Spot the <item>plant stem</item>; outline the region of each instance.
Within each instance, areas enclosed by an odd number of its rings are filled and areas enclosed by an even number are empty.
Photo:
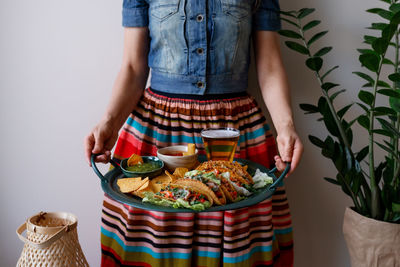
[[[383,63],[384,55],[385,54],[381,55],[378,69],[376,73],[376,78],[374,82],[373,93],[373,101],[370,108],[369,113],[369,127],[368,131],[369,135],[369,161],[370,183],[371,191],[372,195],[371,202],[371,214],[372,218],[378,219],[381,213],[380,208],[380,199],[379,188],[376,179],[375,175],[374,152],[374,134],[372,130],[374,129],[374,112],[376,100],[376,94],[378,86],[378,83]]]
[[[399,33],[398,29],[396,29],[395,34],[395,56],[394,69],[394,73],[398,73],[399,69]],[[394,156],[390,154],[390,159],[394,161],[393,168],[393,179],[391,185],[393,186],[395,183],[399,174],[400,168],[400,166],[397,161],[394,160]],[[395,155],[398,155],[399,150],[398,147],[399,143],[398,142],[398,138],[394,137],[392,137],[390,141],[390,142],[393,146],[395,151]],[[396,122],[392,121],[392,125],[399,130],[400,126],[400,115],[398,112],[397,115],[397,120]],[[393,90],[397,90],[398,86],[396,82],[393,82]],[[393,0],[392,3],[393,5]]]

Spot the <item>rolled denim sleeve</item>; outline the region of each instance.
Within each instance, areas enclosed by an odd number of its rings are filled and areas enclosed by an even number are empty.
[[[253,30],[273,31],[277,31],[281,29],[280,12],[279,0],[262,0],[257,10],[253,15]]]
[[[122,19],[122,25],[125,27],[144,27],[148,26],[149,21],[148,20],[148,10],[149,6],[146,0],[123,0]]]

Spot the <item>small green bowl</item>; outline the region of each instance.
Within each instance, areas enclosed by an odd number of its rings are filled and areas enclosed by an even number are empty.
[[[157,164],[158,168],[154,170],[150,171],[142,172],[137,172],[129,171],[125,168],[127,168],[127,162],[128,158],[122,160],[120,164],[121,169],[125,176],[128,177],[140,177],[144,178],[149,177],[149,179],[160,175],[164,166],[164,164],[162,160],[155,156],[142,156],[143,162],[145,163],[150,162],[154,162]]]

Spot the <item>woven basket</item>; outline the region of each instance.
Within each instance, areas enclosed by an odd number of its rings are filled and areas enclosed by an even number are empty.
[[[21,240],[25,243],[20,257],[17,263],[17,267],[38,266],[63,266],[74,267],[89,266],[82,251],[78,240],[77,229],[77,218],[73,214],[62,212],[55,212],[45,213],[41,212],[31,217],[17,229],[17,234]],[[26,239],[22,234],[26,229]]]

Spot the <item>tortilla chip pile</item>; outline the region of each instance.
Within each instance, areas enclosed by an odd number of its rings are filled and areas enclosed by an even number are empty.
[[[152,179],[150,181],[148,177],[142,179],[141,177],[127,178],[122,178],[117,180],[117,185],[119,186],[121,193],[132,194],[143,198],[145,192],[150,192],[155,193],[159,192],[162,188],[171,183],[177,179],[184,176],[184,174],[189,170],[186,168],[177,168],[172,175],[167,171],[165,171],[165,174],[158,176]]]

